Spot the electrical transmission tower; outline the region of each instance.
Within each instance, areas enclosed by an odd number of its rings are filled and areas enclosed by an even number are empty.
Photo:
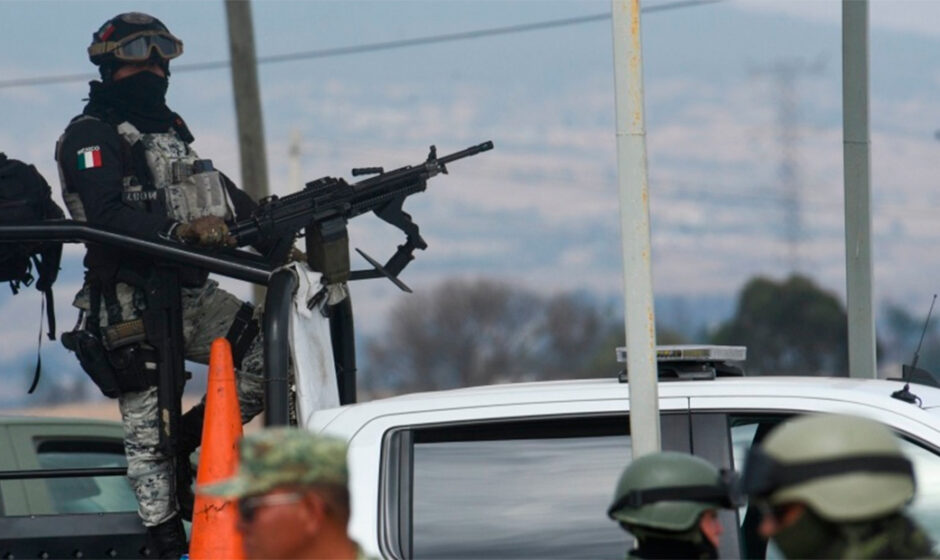
[[[301,132],[297,129],[292,129],[290,136],[288,151],[288,190],[292,192],[303,189],[304,185],[301,175],[301,163],[302,143]]]
[[[791,272],[799,272],[802,267],[800,247],[804,237],[803,210],[803,178],[801,174],[800,155],[800,105],[799,86],[801,78],[822,74],[825,65],[821,57],[810,64],[800,59],[790,60],[778,60],[769,65],[752,69],[751,76],[769,76],[776,108],[775,139],[778,153],[777,176],[782,194],[782,204],[784,212],[783,232],[787,247],[788,266]]]

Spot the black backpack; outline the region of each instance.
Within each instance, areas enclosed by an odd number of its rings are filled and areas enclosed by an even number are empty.
[[[0,151],[0,224],[9,225],[24,223],[35,223],[43,220],[64,218],[63,210],[51,199],[51,188],[35,167],[14,159],[9,159]],[[0,243],[0,282],[8,282],[15,295],[23,285],[28,286],[35,282],[35,287],[44,294],[44,305],[49,326],[48,337],[55,340],[55,322],[52,286],[58,276],[63,244],[56,242]],[[38,380],[39,364],[37,362],[37,374],[29,393],[34,390]]]

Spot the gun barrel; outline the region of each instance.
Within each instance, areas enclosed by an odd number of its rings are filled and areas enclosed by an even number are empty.
[[[243,221],[228,224],[230,236],[235,239],[239,247],[249,244],[256,240],[258,233],[258,229],[254,223],[248,224]]]
[[[438,162],[443,165],[466,157],[472,156],[485,151],[491,150],[494,146],[492,141],[487,141],[482,143],[448,155],[438,158]]]

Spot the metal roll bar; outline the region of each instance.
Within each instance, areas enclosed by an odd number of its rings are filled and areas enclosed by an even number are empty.
[[[223,249],[210,252],[168,241],[142,238],[131,234],[71,220],[50,220],[31,224],[0,225],[0,244],[10,242],[38,242],[49,241],[69,243],[95,243],[124,250],[139,252],[173,264],[198,267],[219,275],[268,286],[263,324],[264,339],[265,425],[286,425],[288,421],[289,316],[292,297],[298,281],[290,270],[275,270],[261,258],[242,251]]]
[[[225,276],[267,286],[273,268],[262,260],[242,251],[224,250],[210,252],[182,245],[176,242],[141,238],[130,234],[71,220],[51,220],[33,224],[15,225],[0,225],[0,242],[45,241],[57,241],[69,243],[87,242],[105,245],[119,249],[137,251],[176,264],[198,267]]]

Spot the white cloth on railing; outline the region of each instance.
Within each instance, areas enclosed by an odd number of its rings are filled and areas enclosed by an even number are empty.
[[[296,262],[289,265],[298,279],[298,286],[293,300],[290,329],[290,343],[296,391],[297,418],[300,427],[306,426],[315,411],[339,406],[339,397],[331,339],[329,321],[323,311],[326,305],[341,301],[346,295],[345,286],[332,286],[324,293],[319,293],[325,289],[321,283],[321,274],[313,271],[304,263]],[[313,302],[312,308],[308,307]]]

